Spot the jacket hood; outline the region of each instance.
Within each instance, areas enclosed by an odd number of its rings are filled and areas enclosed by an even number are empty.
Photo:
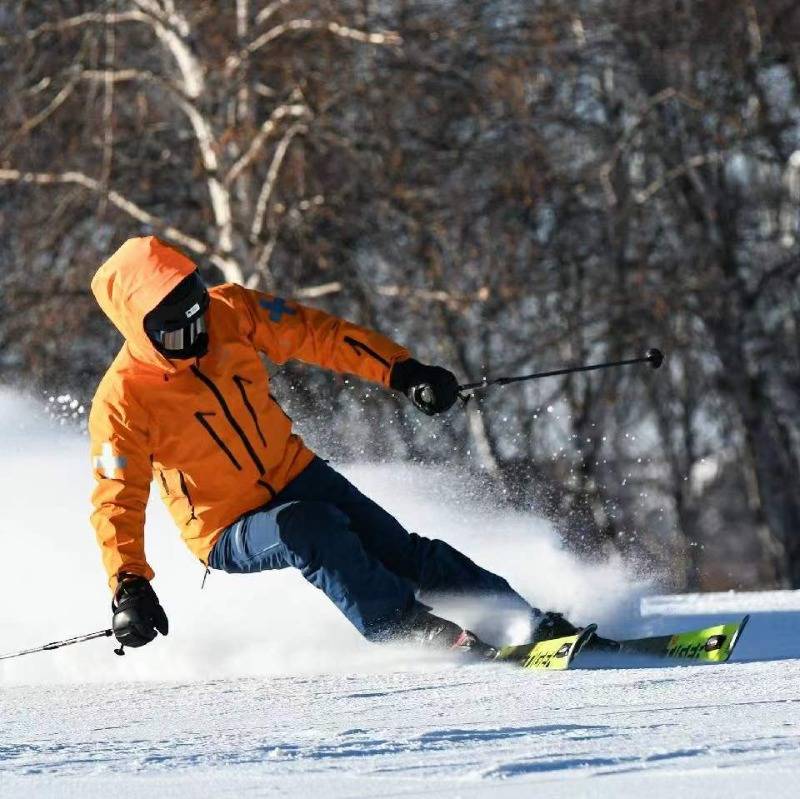
[[[155,348],[144,330],[144,317],[152,310],[186,277],[197,270],[196,265],[181,253],[153,236],[128,239],[98,270],[91,281],[91,289],[100,307],[125,338],[132,355],[137,360],[163,371],[174,372],[179,368]]]

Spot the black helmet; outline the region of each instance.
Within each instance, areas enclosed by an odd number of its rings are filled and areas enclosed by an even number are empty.
[[[160,353],[171,359],[184,359],[204,356],[208,349],[208,335],[206,331],[205,315],[209,304],[209,296],[205,285],[196,271],[186,277],[151,311],[144,317],[144,326],[146,333]]]

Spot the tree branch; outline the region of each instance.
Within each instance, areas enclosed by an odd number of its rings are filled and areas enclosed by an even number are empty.
[[[611,180],[611,175],[618,161],[627,148],[634,136],[644,124],[648,116],[657,108],[672,99],[676,99],[697,110],[701,110],[703,106],[699,101],[672,87],[667,87],[648,99],[646,104],[637,117],[615,144],[611,156],[600,168],[600,178],[609,206],[617,205],[617,198]]]
[[[255,240],[260,236],[262,229],[267,206],[275,185],[280,168],[293,138],[307,132],[307,127],[301,123],[294,123],[286,132],[277,146],[265,180],[258,198],[251,228],[251,240]]]
[[[184,91],[189,98],[196,99],[202,95],[204,88],[204,72],[197,59],[184,38],[189,36],[190,30],[185,18],[175,12],[174,7],[168,12],[162,12],[157,5],[149,0],[132,0],[136,5],[145,11],[143,15],[145,20],[150,26],[177,63],[184,85]],[[166,22],[172,27],[167,27]]]
[[[338,37],[357,41],[363,43],[388,46],[401,46],[402,38],[396,32],[386,31],[373,33],[360,30],[341,25],[335,22],[327,22],[308,19],[295,19],[287,22],[278,24],[255,39],[236,55],[229,56],[226,62],[225,71],[227,75],[231,74],[246,60],[255,52],[268,44],[289,33],[303,31],[324,31]]]
[[[230,195],[217,177],[218,164],[215,148],[215,140],[209,120],[203,115],[195,102],[204,92],[204,74],[203,69],[184,38],[188,37],[190,30],[187,22],[175,9],[171,2],[166,2],[163,8],[152,0],[131,0],[140,10],[123,14],[88,13],[55,23],[46,23],[35,30],[43,30],[45,24],[56,30],[93,23],[111,24],[126,21],[137,21],[148,25],[174,59],[178,67],[183,85],[178,91],[167,80],[163,83],[173,89],[179,105],[186,114],[192,126],[206,173],[206,181],[213,213],[218,230],[219,247],[225,254],[233,251],[233,227]],[[99,77],[105,84],[126,78],[136,77],[140,78],[152,74],[136,70],[123,70],[115,72],[96,71]],[[95,71],[84,71],[86,75],[93,79]]]
[[[69,97],[72,93],[78,81],[78,77],[72,77],[47,105],[47,106],[32,117],[24,122],[18,131],[14,133],[6,146],[2,149],[2,156],[6,155],[17,141],[37,127],[50,117]]]
[[[116,53],[116,27],[112,24],[105,24],[105,55],[106,67],[104,71],[104,91],[102,117],[103,127],[103,153],[101,173],[101,182],[105,190],[108,188],[111,173],[114,151],[114,131],[113,118],[115,82],[113,76]],[[105,211],[105,195],[100,208],[101,213]]]
[[[293,0],[273,0],[275,1],[270,3],[260,11],[258,13],[255,20],[257,25],[261,25],[265,23],[281,8],[289,4]]]
[[[676,179],[691,172],[695,169],[708,163],[719,163],[722,159],[722,154],[717,152],[704,155],[700,155],[694,156],[688,159],[683,163],[669,170],[661,177],[651,182],[648,186],[642,190],[634,192],[634,198],[637,204],[641,205],[644,204],[669,183]]]
[[[484,288],[472,295],[463,295],[453,294],[442,290],[416,289],[408,286],[388,285],[373,288],[374,292],[379,295],[389,297],[401,297],[421,299],[427,302],[439,302],[451,306],[455,303],[462,305],[466,303],[483,302],[488,298],[488,290]],[[296,290],[292,295],[298,298],[314,298],[338,293],[344,290],[344,285],[338,281],[334,281],[327,283],[321,284]]]
[[[221,270],[229,282],[243,283],[243,274],[241,268],[235,261],[213,252],[209,246],[200,240],[178,229],[152,214],[114,190],[106,190],[100,182],[80,172],[68,171],[61,173],[34,173],[11,169],[0,169],[0,182],[9,182],[38,185],[76,184],[88,190],[106,197],[107,201],[141,223],[150,226],[195,254],[206,256]]]
[[[261,126],[258,132],[254,137],[245,153],[235,162],[223,180],[224,185],[228,186],[239,177],[242,172],[249,166],[256,157],[267,139],[276,129],[279,121],[287,117],[310,117],[311,113],[309,108],[303,103],[281,105],[275,109],[270,116]]]
[[[138,22],[151,23],[146,14],[136,11],[115,13],[89,12],[65,19],[52,22],[46,22],[31,30],[26,33],[26,38],[31,41],[48,32],[62,31],[83,26],[87,24],[102,23],[115,24],[134,21]]]
[[[206,182],[219,237],[219,248],[226,253],[230,253],[233,248],[233,231],[231,202],[229,192],[217,176],[219,165],[216,152],[216,144],[210,121],[203,115],[192,97],[187,94],[183,88],[151,72],[134,69],[123,69],[109,72],[104,70],[84,70],[81,74],[82,78],[105,83],[109,81],[116,82],[134,81],[153,82],[168,90],[186,116],[193,130],[206,174]]]

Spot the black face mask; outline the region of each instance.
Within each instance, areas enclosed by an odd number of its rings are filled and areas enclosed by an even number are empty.
[[[157,350],[170,359],[184,359],[201,357],[207,353],[209,342],[206,326],[206,313],[209,303],[208,291],[198,273],[194,272],[185,278],[150,312],[144,318],[145,331]]]

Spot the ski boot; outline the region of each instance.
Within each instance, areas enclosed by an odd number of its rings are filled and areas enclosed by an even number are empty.
[[[496,649],[482,641],[473,633],[448,620],[438,617],[431,613],[423,610],[414,614],[405,627],[406,637],[419,642],[428,647],[450,650],[478,659],[493,659],[497,653]]]
[[[577,627],[567,620],[562,614],[555,612],[545,612],[537,611],[532,618],[533,631],[531,643],[536,643],[547,640],[569,636],[578,633],[582,628]],[[594,651],[607,652],[618,652],[622,645],[617,641],[599,636],[595,634],[591,639],[589,648]]]
[[[590,639],[590,644],[588,648],[595,652],[612,653],[620,652],[622,648],[622,644],[618,641],[600,636],[596,634]]]
[[[565,637],[578,633],[582,628],[577,627],[570,622],[560,613],[549,611],[546,612],[536,611],[532,617],[532,634],[530,639],[530,643],[538,643],[543,641]]]

